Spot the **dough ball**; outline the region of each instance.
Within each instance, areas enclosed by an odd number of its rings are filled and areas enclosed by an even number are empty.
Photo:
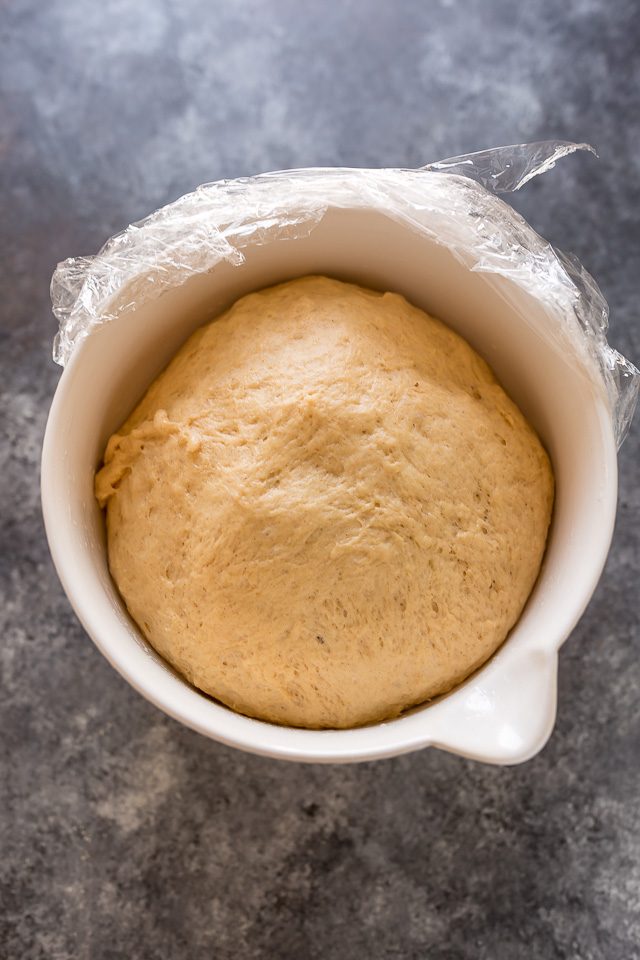
[[[243,714],[279,723],[312,728],[347,727],[382,720],[449,690],[491,657],[516,621],[538,576],[554,497],[550,463],[539,439],[483,361],[459,336],[394,293],[382,294],[314,275],[246,296],[190,338],[108,444],[95,495],[106,509],[110,569],[131,614],[153,647],[196,687]]]

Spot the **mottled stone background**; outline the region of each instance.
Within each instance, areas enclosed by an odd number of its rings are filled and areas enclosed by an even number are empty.
[[[522,5],[502,0],[324,0],[100,0],[4,0],[0,3],[1,363],[1,750],[0,959],[285,960],[476,960],[629,960],[640,957],[640,640],[638,593],[640,566],[640,421],[621,450],[619,519],[607,568],[587,613],[561,652],[558,725],[542,755],[518,768],[496,769],[430,750],[403,758],[357,766],[309,767],[251,757],[208,741],[164,716],[127,686],[93,647],[70,610],[48,556],[39,504],[39,454],[47,412],[60,372],[49,357],[55,328],[48,301],[48,282],[58,259],[95,252],[107,236],[202,181],[302,165],[410,166],[487,146],[555,137],[592,142],[601,157],[577,155],[515,197],[518,207],[549,240],[578,254],[599,281],[611,307],[611,342],[639,363],[640,229],[640,8],[635,0],[536,0]]]

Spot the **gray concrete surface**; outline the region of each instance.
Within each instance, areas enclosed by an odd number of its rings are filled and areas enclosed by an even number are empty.
[[[69,608],[49,558],[39,506],[39,455],[47,411],[60,373],[49,357],[55,328],[48,301],[48,282],[58,259],[95,252],[107,236],[202,181],[302,165],[410,166],[487,146],[555,137],[592,142],[601,157],[578,156],[529,186],[513,201],[545,237],[580,256],[599,282],[611,306],[611,342],[638,364],[640,269],[640,8],[631,0],[544,0],[518,5],[499,0],[294,2],[290,0],[152,1],[10,0],[0,5],[1,342],[0,361],[0,572],[1,754],[0,959],[5,960],[116,960],[213,960],[392,960],[629,960],[640,957],[640,422],[621,449],[619,518],[605,574],[583,619],[561,652],[558,725],[542,755],[520,767],[501,770],[429,750],[408,757],[358,766],[308,767],[251,757],[208,741],[164,716],[125,684],[91,644]]]

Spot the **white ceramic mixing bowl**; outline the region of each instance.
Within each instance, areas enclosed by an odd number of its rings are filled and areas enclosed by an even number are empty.
[[[326,762],[361,761],[400,754],[430,745],[492,763],[516,763],[535,755],[548,739],[555,719],[558,651],[582,613],[596,585],[608,551],[614,523],[617,491],[616,443],[603,393],[557,348],[552,348],[536,331],[550,321],[540,303],[515,288],[509,289],[509,305],[500,290],[512,282],[470,271],[444,247],[373,210],[329,209],[320,223],[304,239],[280,240],[246,249],[243,265],[220,264],[210,273],[198,275],[153,302],[97,328],[77,348],[62,375],[50,412],[42,458],[42,503],[51,552],[65,590],[86,631],[111,663],[138,691],[170,715],[213,739],[256,753],[295,760]],[[449,694],[394,720],[356,729],[317,731],[282,727],[239,715],[202,694],[178,676],[146,643],[128,614],[109,574],[103,516],[93,496],[94,475],[109,435],[118,428],[147,387],[193,330],[247,292],[307,273],[319,273],[402,294],[455,329],[481,353],[538,432],[551,456],[556,478],[555,510],[543,569],[520,620],[496,655],[476,674]]]

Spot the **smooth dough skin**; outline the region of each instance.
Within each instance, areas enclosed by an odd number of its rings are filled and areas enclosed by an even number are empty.
[[[95,495],[106,508],[110,569],[130,612],[154,648],[197,687],[241,713],[279,723],[312,728],[348,727],[389,718],[450,688],[474,671],[496,650],[518,618],[540,569],[552,507],[553,479],[549,460],[538,438],[482,360],[459,336],[397,296],[313,275],[249,295],[191,337],[108,444]]]

